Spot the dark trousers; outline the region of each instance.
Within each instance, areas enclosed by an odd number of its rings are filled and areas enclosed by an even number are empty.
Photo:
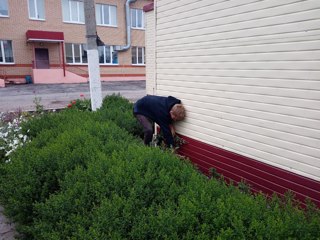
[[[149,146],[152,140],[153,134],[153,122],[146,117],[142,115],[136,114],[135,115],[135,116],[142,126],[143,127],[144,137],[144,144]]]

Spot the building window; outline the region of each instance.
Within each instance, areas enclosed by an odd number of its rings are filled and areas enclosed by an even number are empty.
[[[0,40],[0,64],[3,63],[12,63],[14,62],[13,55],[12,45],[12,41],[6,40]]]
[[[131,27],[137,29],[144,29],[145,25],[144,24],[144,14],[143,10],[139,9],[131,9]]]
[[[63,20],[64,22],[79,23],[83,23],[85,22],[84,11],[84,3],[83,1],[71,0],[62,0],[62,4]]]
[[[143,47],[132,47],[132,64],[135,65],[145,65],[145,48]]]
[[[86,44],[77,44],[67,43],[65,44],[66,50],[66,62],[70,64],[87,64],[88,62],[87,52],[87,48]]]
[[[44,0],[28,0],[29,14],[29,18],[32,19],[41,20],[45,20],[45,13]]]
[[[7,0],[0,0],[0,17],[7,16],[8,16],[8,4]]]
[[[113,26],[117,26],[117,8],[118,7],[109,5],[101,4],[96,4],[96,20],[98,25]]]
[[[99,57],[99,63],[102,64],[118,64],[118,52],[113,50],[114,49],[113,46],[110,46],[106,45],[104,46],[100,46],[98,47]]]

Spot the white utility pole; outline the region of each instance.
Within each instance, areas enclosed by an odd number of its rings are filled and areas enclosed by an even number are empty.
[[[87,47],[88,63],[89,77],[90,89],[91,101],[92,111],[95,111],[102,106],[102,96],[100,76],[99,58],[98,54],[97,41],[96,20],[95,15],[95,5],[94,0],[84,0],[85,21],[86,27]]]

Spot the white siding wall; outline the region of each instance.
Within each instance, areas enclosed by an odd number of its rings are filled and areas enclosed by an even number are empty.
[[[172,95],[181,99],[187,108],[187,119],[177,127],[178,132],[193,138],[317,180],[320,180],[320,0],[187,0],[181,1],[155,0],[156,20],[156,77],[156,90],[158,95]]]
[[[155,16],[154,11],[150,11],[145,13],[146,23],[146,29],[147,29],[145,34],[146,58],[146,92],[148,94],[155,95]]]

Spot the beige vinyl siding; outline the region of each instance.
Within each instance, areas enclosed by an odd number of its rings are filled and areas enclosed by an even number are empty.
[[[146,68],[146,93],[148,94],[155,95],[155,16],[154,11],[150,11],[145,13],[146,32],[145,31],[146,55],[146,63],[147,61]]]
[[[226,149],[316,180],[320,180],[320,29],[320,0],[270,0],[266,1],[250,0],[190,0],[180,1],[156,0],[156,90],[158,95],[172,95],[181,98],[187,109],[187,119],[176,127],[178,132],[201,141]]]

